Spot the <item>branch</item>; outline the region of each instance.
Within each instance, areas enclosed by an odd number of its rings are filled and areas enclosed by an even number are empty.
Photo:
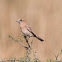
[[[30,47],[30,45],[26,36],[24,36],[25,41],[26,39],[26,44],[27,42],[29,49]]]
[[[28,47],[27,47],[23,44],[10,35],[8,36],[15,41],[16,41],[25,48],[28,49]]]
[[[32,45],[33,39],[30,44],[30,48]]]
[[[35,60],[35,62],[38,62],[38,58],[36,54],[36,52],[34,52]]]
[[[30,47],[28,47],[26,54],[26,62],[30,62],[28,60],[31,49],[32,43],[32,42],[31,40]]]
[[[59,53],[56,55],[55,56],[56,60],[58,60]]]

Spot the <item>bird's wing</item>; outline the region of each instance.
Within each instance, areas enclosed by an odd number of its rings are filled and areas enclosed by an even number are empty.
[[[32,31],[32,30],[30,26],[26,25],[27,30]]]
[[[38,36],[33,32],[32,31],[31,26],[30,28],[27,24],[26,26],[27,30],[31,33],[32,33],[34,37]]]

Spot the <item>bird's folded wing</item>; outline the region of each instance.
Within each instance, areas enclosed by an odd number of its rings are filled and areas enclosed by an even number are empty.
[[[37,36],[34,32],[32,32],[31,26],[30,28],[28,25],[26,26],[28,31],[32,34],[33,34],[34,37],[38,37]]]
[[[28,31],[32,31],[31,27],[27,25],[24,27],[26,27]]]

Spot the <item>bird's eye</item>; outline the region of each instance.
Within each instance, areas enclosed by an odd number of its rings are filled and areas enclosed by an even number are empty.
[[[18,20],[21,21],[22,21],[22,19]]]

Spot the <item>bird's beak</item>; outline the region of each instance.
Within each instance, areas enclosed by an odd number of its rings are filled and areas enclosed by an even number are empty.
[[[19,23],[21,22],[17,21],[15,21]]]
[[[17,20],[16,22],[18,22]]]

